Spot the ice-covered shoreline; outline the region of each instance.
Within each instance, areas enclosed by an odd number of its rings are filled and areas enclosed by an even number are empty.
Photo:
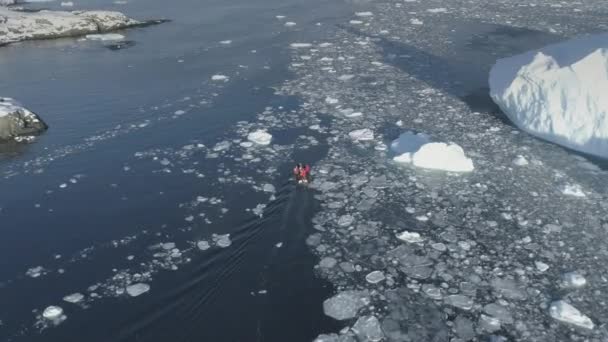
[[[158,24],[166,20],[158,20],[140,21],[128,17],[123,13],[112,11],[50,11],[44,10],[37,12],[22,12],[0,6],[0,46],[21,41],[30,40],[53,39],[67,37],[76,37],[91,34],[105,33],[122,29]]]

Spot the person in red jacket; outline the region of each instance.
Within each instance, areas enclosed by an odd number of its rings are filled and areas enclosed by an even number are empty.
[[[302,167],[301,164],[296,164],[293,170],[293,172],[296,182],[299,182],[301,179],[301,171]]]
[[[306,164],[306,165],[302,167],[300,163],[300,178],[302,182],[307,183],[310,181],[310,173],[311,169],[310,165]]]

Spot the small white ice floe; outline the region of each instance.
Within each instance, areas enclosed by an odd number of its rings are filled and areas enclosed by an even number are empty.
[[[284,245],[282,244],[284,243],[280,242],[276,244],[275,245],[276,248],[280,248]]]
[[[585,286],[587,282],[583,275],[575,271],[574,272],[570,272],[566,273],[562,276],[562,281],[564,286],[568,288],[579,288]]]
[[[224,75],[219,75],[213,75],[211,78],[212,81],[216,81],[217,82],[221,81],[225,82],[229,80],[229,77]]]
[[[349,74],[345,74],[340,76],[339,75],[338,80],[343,81],[348,81],[354,78],[355,76],[356,75]]]
[[[89,34],[84,37],[88,40],[109,41],[124,40],[125,36],[120,34],[112,33],[108,33],[104,34]]]
[[[264,192],[274,193],[276,190],[274,186],[274,185],[267,183],[266,185],[265,183],[262,189]]]
[[[349,133],[349,137],[353,140],[358,141],[369,141],[374,139],[374,133],[371,129],[367,128],[363,128],[365,129],[360,129],[352,131]]]
[[[132,297],[136,297],[140,295],[149,291],[151,286],[145,283],[137,283],[126,287],[126,293]]]
[[[252,142],[261,145],[269,145],[272,139],[272,135],[267,132],[264,130],[257,130],[248,134],[247,139]]]
[[[350,20],[349,23],[353,25],[359,25],[363,24],[363,21],[357,20]]]
[[[416,18],[412,18],[411,20],[410,18],[410,23],[413,25],[422,25],[425,23],[421,20]]]
[[[543,262],[539,261],[535,261],[535,265],[538,271],[542,273],[549,269],[550,267],[549,265]]]
[[[573,306],[562,300],[559,300],[552,303],[549,310],[551,317],[559,321],[577,326],[583,328],[591,330],[594,328],[594,324],[589,317],[583,314],[577,309]]]
[[[335,98],[333,98],[328,96],[328,97],[325,98],[325,103],[332,105],[335,104],[339,103],[339,100]]]
[[[84,299],[84,295],[80,293],[74,293],[63,297],[63,300],[66,302],[75,304],[80,302]]]
[[[523,156],[521,155],[517,155],[517,157],[513,160],[513,164],[517,166],[525,166],[529,164],[528,160]]]
[[[275,18],[279,20],[285,19],[287,17],[283,15],[276,15]]]
[[[292,27],[298,25],[294,22],[288,21],[290,22],[287,22],[283,25],[287,27]]]
[[[26,275],[33,278],[37,278],[44,274],[46,272],[44,268],[41,266],[38,266],[31,268],[26,271]]]
[[[48,306],[43,312],[42,317],[48,320],[55,321],[60,319],[63,315],[63,310],[61,307],[57,306]]]
[[[354,14],[358,17],[368,17],[373,16],[373,13],[368,11],[364,12],[357,12]]]
[[[430,9],[427,9],[427,12],[436,14],[437,13],[446,13],[449,11],[445,8],[434,8]]]
[[[290,43],[291,48],[308,48],[312,47],[312,44],[308,43],[292,43],[291,45]]]
[[[420,243],[424,241],[424,239],[419,233],[415,232],[404,231],[396,235],[397,238],[402,241],[410,243]]]
[[[219,44],[226,45],[230,45],[232,42],[232,40],[224,40],[219,42],[221,43]]]
[[[371,284],[376,284],[381,282],[386,279],[385,278],[384,272],[376,270],[378,271],[373,271],[366,275],[366,281]]]
[[[216,245],[221,248],[225,248],[230,246],[232,243],[232,241],[230,239],[230,234],[225,234],[223,235],[219,235],[217,236]]]
[[[63,7],[73,7],[74,5],[75,4],[71,1],[67,1],[69,2],[61,2],[60,6],[61,5]]]
[[[581,186],[577,184],[566,184],[562,190],[562,194],[577,197],[586,197],[586,195],[583,191]]]
[[[202,240],[197,243],[197,247],[202,251],[208,250],[211,246],[210,246],[209,242]]]

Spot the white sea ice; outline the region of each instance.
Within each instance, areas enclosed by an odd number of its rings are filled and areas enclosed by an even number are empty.
[[[297,26],[296,25],[296,23],[294,22],[288,21],[290,22],[286,22],[284,25],[284,26],[289,27]]]
[[[374,316],[361,316],[355,323],[351,329],[358,335],[360,341],[375,342],[383,340],[385,336],[380,323],[378,319]]]
[[[397,233],[397,238],[402,241],[410,243],[419,243],[424,241],[424,239],[419,233],[415,232],[404,231],[398,234]]]
[[[272,135],[267,132],[264,130],[257,130],[248,134],[247,139],[252,142],[261,145],[269,145],[272,139]]]
[[[421,20],[416,18],[412,18],[411,20],[410,18],[410,23],[413,25],[422,25],[425,23]]]
[[[538,271],[542,273],[549,269],[550,267],[549,265],[541,261],[535,261],[535,265]]]
[[[149,291],[150,289],[150,285],[143,283],[138,283],[127,286],[126,291],[131,297],[136,297],[140,295]]]
[[[308,48],[312,47],[312,44],[308,43],[292,43],[291,45],[290,43],[291,48]]]
[[[212,81],[221,81],[225,82],[229,80],[229,77],[224,75],[219,75],[213,75],[211,78]]]
[[[232,241],[230,239],[230,234],[225,234],[217,236],[216,245],[221,248],[225,248],[230,246],[232,243]]]
[[[566,195],[577,197],[586,197],[586,195],[583,191],[580,185],[576,184],[567,184],[563,187],[562,192],[565,196]]]
[[[56,320],[60,319],[63,314],[63,310],[61,307],[57,306],[48,306],[43,312],[42,316],[46,319],[51,320]]]
[[[352,131],[349,133],[349,137],[353,140],[358,141],[369,141],[374,139],[374,133],[371,129],[367,128],[363,128],[365,129],[360,129]]]
[[[577,288],[585,286],[587,282],[583,275],[575,271],[574,272],[570,272],[566,273],[562,276],[563,285],[568,288]]]
[[[232,42],[232,40],[224,40],[219,42],[221,43],[219,44],[226,45],[230,45]]]
[[[594,328],[594,324],[589,317],[583,314],[577,309],[573,306],[562,300],[552,302],[549,311],[551,317],[559,321],[577,326],[583,328],[592,330]]]
[[[197,247],[202,251],[208,250],[210,247],[210,246],[209,242],[202,240],[204,241],[200,241],[197,243]]]
[[[74,5],[75,4],[71,1],[66,1],[68,2],[61,2],[61,6],[64,7],[73,7]]]
[[[26,275],[33,278],[37,278],[41,276],[44,272],[45,274],[45,269],[41,266],[37,266],[32,268],[31,268],[26,271]]]
[[[373,16],[373,13],[368,11],[364,11],[366,12],[357,12],[354,14],[358,17],[369,17]]]
[[[80,293],[74,293],[63,297],[64,302],[65,301],[71,303],[77,303],[81,302],[84,298],[84,295]]]
[[[366,281],[371,284],[376,284],[381,282],[386,279],[384,273],[381,271],[376,270],[378,271],[373,271],[366,275]]]
[[[427,12],[432,13],[446,13],[449,11],[445,8],[433,8],[431,9],[427,9]]]
[[[355,317],[360,309],[366,305],[369,301],[369,294],[365,291],[356,291],[351,290],[347,291],[344,291],[324,301],[323,306],[325,314],[338,320],[345,320]]]
[[[525,166],[529,164],[528,160],[523,156],[521,155],[517,155],[517,157],[513,160],[513,164],[517,166]]]
[[[544,139],[580,151],[608,158],[608,98],[605,91],[608,87],[608,73],[596,71],[608,69],[608,34],[604,33],[571,40],[512,57],[498,60],[491,70],[489,80],[491,97],[515,125],[523,130]]]
[[[421,147],[418,151],[412,154],[408,152],[392,159],[398,162],[412,163],[416,167],[438,170],[453,172],[470,172],[474,170],[474,166],[472,160],[466,157],[462,148],[456,144],[434,143],[427,143]]]

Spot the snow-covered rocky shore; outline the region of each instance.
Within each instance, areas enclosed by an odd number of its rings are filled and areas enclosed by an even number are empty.
[[[0,141],[15,140],[28,140],[31,136],[40,134],[47,129],[47,125],[34,113],[21,106],[21,105],[11,98],[0,98]]]
[[[20,41],[42,39],[51,39],[65,37],[71,37],[108,32],[128,28],[161,23],[163,20],[140,21],[130,18],[120,12],[110,11],[53,11],[25,12],[17,11],[4,7],[0,7],[0,46]]]

